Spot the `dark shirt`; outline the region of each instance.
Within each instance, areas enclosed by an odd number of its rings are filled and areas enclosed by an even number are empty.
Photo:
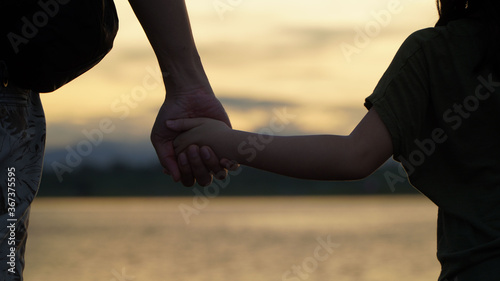
[[[411,35],[403,44],[372,94],[366,101],[366,108],[374,107],[391,134],[395,161],[402,162],[411,183],[439,207],[438,220],[437,255],[442,267],[440,280],[452,280],[456,276],[468,271],[475,281],[499,280],[500,272],[500,263],[490,262],[494,260],[500,261],[500,78],[485,67],[477,69],[483,60],[486,46],[485,28],[478,20],[464,19],[451,22],[446,26],[421,30]]]
[[[95,65],[107,54],[112,47],[114,37],[118,29],[118,20],[113,0],[88,0],[82,1],[60,0],[0,0],[0,59],[7,67],[8,81],[22,88],[43,92],[50,92],[69,82]]]

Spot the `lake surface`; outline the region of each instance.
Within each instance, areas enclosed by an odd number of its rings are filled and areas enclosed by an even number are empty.
[[[284,281],[288,280],[383,281],[410,281],[437,280],[439,265],[435,257],[436,207],[421,195],[409,196],[335,197],[271,197],[194,199],[189,197],[175,198],[38,198],[33,205],[27,250],[25,280],[78,281],[146,281],[183,280],[196,281]]]

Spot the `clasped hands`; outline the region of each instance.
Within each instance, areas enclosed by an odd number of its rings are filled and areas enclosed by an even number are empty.
[[[224,179],[227,175],[227,170],[233,170],[237,168],[238,164],[228,159],[219,159],[210,147],[204,146],[190,145],[185,149],[176,153],[174,146],[174,139],[179,135],[180,131],[168,127],[166,123],[169,120],[188,118],[205,117],[219,120],[231,127],[229,119],[222,105],[215,96],[212,91],[205,88],[199,88],[168,95],[161,107],[156,118],[151,134],[151,141],[155,149],[160,162],[164,169],[164,173],[171,175],[175,182],[181,181],[184,186],[191,186],[196,182],[203,186],[209,185],[212,181],[214,175],[217,179]]]

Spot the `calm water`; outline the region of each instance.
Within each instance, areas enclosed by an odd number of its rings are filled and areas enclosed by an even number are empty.
[[[233,198],[216,198],[206,202],[200,201],[193,202],[193,198],[61,199],[38,198],[33,205],[27,254],[26,280],[149,281],[178,280],[201,281],[272,281],[292,280],[379,281],[404,280],[409,281],[436,280],[439,269],[435,256],[435,229],[436,207],[420,196],[406,197],[393,196],[389,197],[357,197]],[[179,210],[180,206],[184,211],[184,217]]]

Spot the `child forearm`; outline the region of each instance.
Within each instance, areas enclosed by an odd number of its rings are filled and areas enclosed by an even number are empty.
[[[348,136],[322,135],[308,136],[272,136],[236,131],[231,131],[229,134],[210,144],[218,156],[234,160],[244,165],[288,176],[305,179],[328,180],[350,180],[364,177],[360,163],[354,163],[358,158],[352,148],[352,138]]]
[[[233,130],[223,123],[218,121],[204,118],[172,120],[166,123],[171,129],[184,132],[176,138],[174,143],[177,153],[182,153],[190,144],[205,145],[211,147],[219,157],[233,160],[242,164],[284,175],[306,179],[329,180],[351,180],[364,178],[373,172],[392,155],[392,142],[390,134],[378,115],[374,110],[370,110],[349,136],[327,135],[297,136],[277,136],[265,135]]]

